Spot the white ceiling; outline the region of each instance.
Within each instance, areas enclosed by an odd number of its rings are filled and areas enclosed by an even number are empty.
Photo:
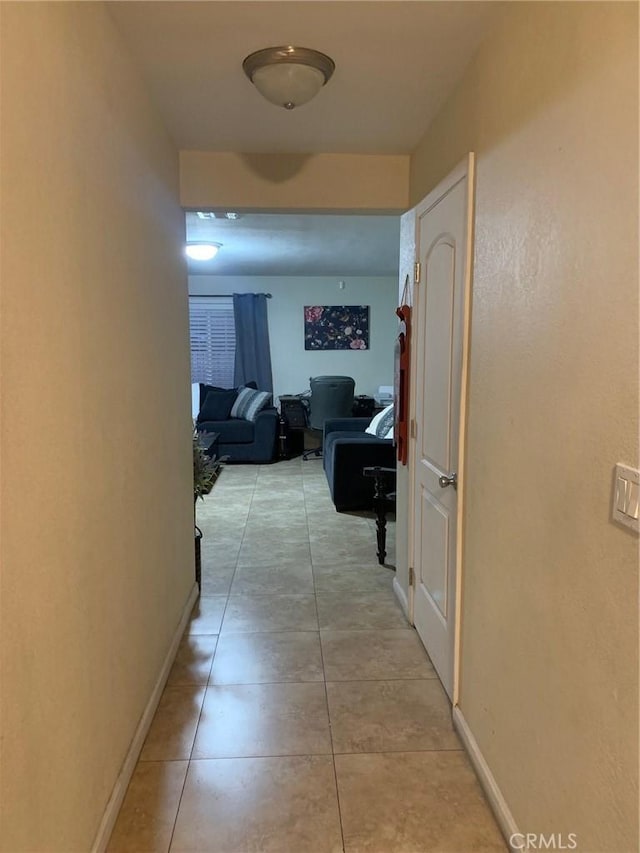
[[[499,4],[490,2],[433,2],[429,0],[257,0],[182,0],[176,1],[139,0],[108,3],[112,15],[139,66],[170,133],[179,149],[280,153],[411,153],[470,59]],[[242,59],[257,49],[285,44],[310,47],[331,55],[337,66],[333,77],[314,100],[290,112],[264,101],[242,71]]]
[[[311,275],[344,277],[382,275],[398,275],[399,216],[255,214],[244,214],[240,219],[231,221],[226,219],[200,220],[195,212],[186,212],[187,241],[213,241],[223,244],[214,260],[206,262],[188,261],[189,274],[297,276]]]
[[[130,0],[107,5],[178,148],[253,153],[376,153],[408,154],[413,150],[464,69],[490,24],[500,3],[415,0],[229,0]],[[398,221],[396,217],[296,216],[248,214],[237,222],[199,223],[187,213],[187,239],[212,239],[225,245],[210,264],[190,264],[190,273],[350,276],[397,273]],[[284,44],[311,47],[330,55],[337,65],[332,79],[311,102],[289,112],[263,100],[242,71],[243,58],[257,49]]]

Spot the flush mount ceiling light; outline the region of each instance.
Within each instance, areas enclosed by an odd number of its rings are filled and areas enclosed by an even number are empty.
[[[213,259],[223,244],[212,242],[188,242],[185,248],[185,253],[190,259],[198,261],[207,261]]]
[[[243,68],[248,78],[265,98],[272,103],[290,110],[311,100],[329,80],[335,70],[335,64],[330,57],[312,49],[289,46],[282,46],[263,49],[253,53],[246,57],[243,63]]]

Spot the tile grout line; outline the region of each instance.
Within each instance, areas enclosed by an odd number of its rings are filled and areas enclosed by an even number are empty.
[[[323,676],[323,683],[331,748],[331,756],[338,814],[340,828],[342,848],[343,853],[345,850],[345,843],[343,822],[337,775],[331,718],[330,713],[328,695],[325,666],[320,627],[315,576],[313,572],[313,558],[311,564],[314,593],[314,602],[318,624],[318,631],[320,652]],[[310,541],[309,521],[307,509],[307,496],[303,491],[305,506],[305,515],[307,519],[307,526],[309,534],[309,545]]]
[[[335,757],[336,756],[333,738],[333,734],[329,704],[326,676],[324,661],[324,657],[321,637],[320,640],[320,652],[324,678],[323,682],[327,712],[327,718],[328,722],[331,747],[331,755],[333,770],[336,797],[341,836],[342,846],[343,853],[345,850],[345,842],[343,821],[339,790]]]
[[[412,754],[441,753],[457,753],[464,752],[464,747],[458,747],[431,748],[395,749],[369,749],[365,751],[323,752],[262,753],[254,754],[204,756],[191,759],[169,759],[165,761],[157,761],[154,763],[175,763],[181,761],[188,761],[188,763],[214,761],[238,761],[264,759],[346,756],[389,755]]]
[[[324,682],[328,684],[357,684],[396,683],[433,682],[438,681],[437,677],[427,678],[413,677],[415,678],[372,678],[364,679],[360,678],[340,679],[335,678],[328,680],[324,678],[313,679],[303,678],[261,681],[236,681],[217,683],[205,682],[183,683],[175,687],[233,687],[279,685],[294,684],[319,684]],[[150,759],[151,761],[164,759]],[[319,632],[306,632],[310,634]]]
[[[191,762],[188,758],[184,779],[180,791],[173,821],[171,828],[171,832],[167,848],[167,853],[170,853],[173,841],[178,815],[182,801]]]

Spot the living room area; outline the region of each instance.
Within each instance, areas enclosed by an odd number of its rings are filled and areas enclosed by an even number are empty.
[[[205,261],[187,256],[191,327],[192,381],[234,388],[236,333],[232,294],[266,294],[269,364],[258,366],[272,382],[272,388],[259,388],[272,392],[274,405],[281,396],[309,392],[309,377],[321,375],[348,375],[355,379],[355,395],[374,395],[380,387],[393,385],[393,349],[397,328],[396,308],[398,297],[399,215],[304,214],[244,213],[226,209],[187,211],[185,217],[187,253],[215,252]],[[331,336],[319,323],[311,325],[309,312],[322,308],[349,307],[350,315],[343,321],[347,334]],[[341,319],[326,312],[325,326]],[[322,338],[309,339],[312,332],[319,332]]]
[[[192,384],[192,415],[200,435],[209,436],[207,449],[231,463],[265,464],[302,455],[317,462],[321,449],[324,421],[328,418],[355,418],[345,428],[363,433],[373,418],[392,402],[395,339],[397,332],[399,217],[395,215],[296,214],[240,213],[229,210],[186,211],[186,233],[189,292]],[[373,482],[355,489],[367,497],[338,494],[335,502],[338,509],[372,509]],[[390,429],[387,448],[364,456],[362,465],[394,465]],[[373,433],[366,442],[373,445],[378,439]],[[332,494],[334,474],[327,472]]]

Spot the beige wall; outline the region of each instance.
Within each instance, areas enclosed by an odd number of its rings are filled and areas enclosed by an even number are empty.
[[[579,851],[625,853],[637,850],[638,539],[610,521],[611,472],[617,460],[638,465],[638,4],[594,3],[511,3],[411,159],[411,197],[414,204],[471,149],[477,151],[477,208],[470,383],[461,709],[522,831],[578,833]]]
[[[2,721],[0,849],[9,853],[73,853],[90,849],[106,803],[193,584],[192,504],[186,278],[179,252],[184,223],[178,203],[178,157],[161,127],[101,3],[2,4],[1,16],[2,412],[1,692]]]
[[[180,155],[180,180],[182,205],[187,208],[230,207],[235,209],[314,210],[330,210],[343,211],[372,210],[393,212],[405,210],[408,203],[409,155],[303,154],[247,154],[223,152],[182,151]]]

